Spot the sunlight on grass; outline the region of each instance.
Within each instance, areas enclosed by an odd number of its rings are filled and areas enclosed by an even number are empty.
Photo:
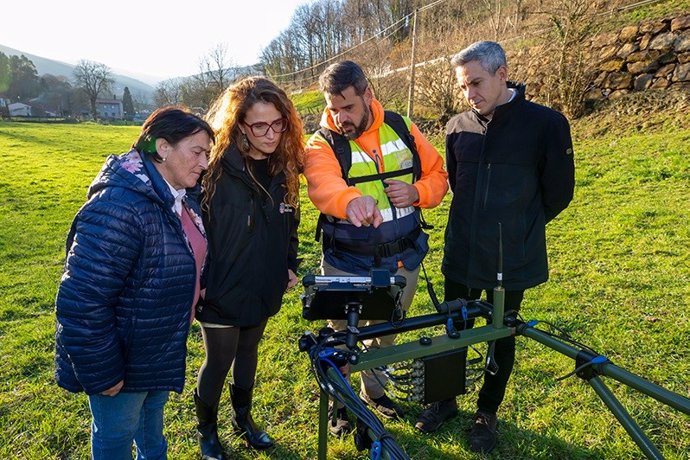
[[[599,120],[586,119],[573,124],[577,167],[576,197],[570,207],[548,227],[551,280],[527,293],[522,314],[527,319],[544,319],[566,328],[574,338],[586,343],[622,367],[680,394],[688,395],[690,369],[688,303],[690,296],[690,199],[690,129],[659,125],[646,133],[633,128],[591,135],[601,128]],[[0,203],[0,418],[4,432],[0,442],[0,458],[88,458],[89,414],[85,396],[68,394],[56,386],[53,379],[53,303],[62,268],[65,238],[73,215],[84,202],[86,190],[108,154],[126,151],[138,133],[138,127],[0,123],[0,189],[3,199]],[[574,363],[531,340],[518,339],[518,360],[501,413],[501,439],[493,458],[577,459],[642,457],[640,451],[585,383],[574,377],[558,383],[554,379],[571,371]],[[287,294],[282,311],[270,321],[261,347],[254,418],[276,438],[278,447],[267,453],[251,453],[232,434],[229,423],[230,406],[226,396],[220,408],[220,436],[232,458],[315,458],[317,446],[316,419],[319,394],[306,355],[298,353],[296,342],[301,333],[321,326],[302,320],[298,289]],[[405,420],[385,424],[413,458],[453,459],[469,456],[464,432],[474,408],[476,393],[459,398],[460,415],[434,436],[420,436],[413,427],[420,406],[403,402],[409,414]],[[690,449],[690,424],[686,417],[622,386],[611,383],[612,390],[668,459],[685,459]],[[170,459],[197,458],[191,393],[204,352],[196,323],[189,338],[188,383],[182,395],[173,395],[166,411],[166,431],[170,444]],[[425,218],[437,227],[430,232],[431,249],[425,265],[440,298],[443,284],[440,269],[443,233],[450,197],[437,209],[425,211]],[[318,270],[319,246],[312,238],[317,214],[302,191],[301,275]],[[356,459],[368,457],[356,451],[350,437],[329,442],[329,458]],[[432,311],[424,283],[420,283],[411,315]],[[299,104],[322,105],[307,93]],[[419,332],[404,334],[404,340],[415,340]]]

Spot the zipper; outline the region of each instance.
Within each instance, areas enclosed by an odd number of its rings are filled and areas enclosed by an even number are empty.
[[[247,216],[247,227],[250,233],[253,232],[255,223],[253,217],[255,214],[255,201],[254,196],[250,196],[249,207],[249,212]]]
[[[490,181],[491,177],[491,163],[488,163],[486,168],[487,174],[485,192],[483,201],[482,210],[485,210],[489,194]]]
[[[376,170],[379,174],[384,172],[381,167],[379,161],[379,157],[378,157],[376,149],[371,150],[373,154],[373,158],[376,168]],[[393,222],[397,221],[397,213],[395,207],[390,200],[386,195],[387,200],[388,200],[391,211]],[[387,186],[382,178],[381,183],[384,189],[384,195],[385,193],[385,189]]]
[[[480,183],[482,166],[485,156],[485,149],[486,139],[490,122],[483,128],[482,136],[481,148],[477,166],[477,175],[475,185],[474,197],[472,207],[470,229],[469,254],[466,263],[468,279],[471,279],[473,275],[473,260],[475,252],[476,232],[476,224],[477,214],[480,206],[479,199],[481,191]],[[484,206],[488,197],[488,183],[487,186],[484,202],[482,204],[482,210],[484,210]],[[490,162],[486,165],[489,172],[490,170]]]

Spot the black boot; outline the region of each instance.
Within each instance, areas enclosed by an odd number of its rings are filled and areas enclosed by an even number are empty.
[[[197,436],[201,450],[201,456],[202,460],[226,460],[227,458],[224,453],[217,434],[217,420],[218,406],[212,408],[199,398],[196,388],[194,394],[194,400],[198,424],[197,427]]]
[[[272,447],[274,443],[272,439],[263,431],[259,430],[256,426],[251,416],[252,394],[252,389],[247,390],[238,387],[234,385],[230,385],[231,399],[235,414],[232,420],[232,422],[237,434],[244,436],[250,447],[257,449],[264,449]]]

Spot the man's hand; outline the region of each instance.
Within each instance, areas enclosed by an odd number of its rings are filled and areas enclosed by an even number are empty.
[[[394,179],[387,179],[383,181],[387,186],[384,190],[393,206],[397,208],[403,208],[408,207],[419,200],[419,195],[417,188],[410,184]]]
[[[354,225],[357,227],[373,225],[376,229],[383,221],[383,218],[373,197],[366,195],[351,200],[348,204],[346,210],[347,219]]]
[[[120,391],[123,386],[124,382],[125,381],[121,380],[115,385],[107,390],[104,391],[100,393],[101,395],[108,396],[116,396]]]
[[[295,286],[298,282],[298,279],[295,273],[290,269],[288,269],[288,282],[286,290],[288,290]]]

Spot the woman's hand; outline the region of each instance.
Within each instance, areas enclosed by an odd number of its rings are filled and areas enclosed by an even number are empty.
[[[298,282],[298,279],[295,273],[290,269],[288,269],[288,282],[286,290],[288,290],[295,286]]]
[[[125,381],[121,380],[115,385],[107,390],[104,391],[100,393],[101,395],[108,396],[116,396],[120,391],[123,386],[124,382]]]

